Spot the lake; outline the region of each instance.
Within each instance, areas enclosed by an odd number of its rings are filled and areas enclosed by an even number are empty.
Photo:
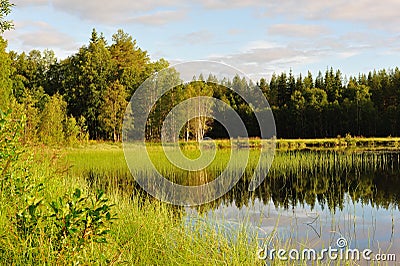
[[[247,224],[252,232],[257,232],[260,243],[277,243],[274,248],[279,249],[279,245],[314,248],[318,250],[328,246],[335,247],[338,238],[346,238],[348,248],[363,250],[368,248],[375,252],[400,254],[400,214],[399,210],[400,196],[400,153],[392,151],[343,151],[324,150],[320,151],[298,151],[278,152],[271,170],[262,184],[254,193],[247,190],[249,182],[242,178],[232,190],[216,201],[198,208],[186,208],[188,217],[215,221],[231,228],[237,228],[241,224]]]
[[[305,247],[319,249],[336,246],[337,239],[345,238],[349,248],[362,250],[368,248],[377,253],[400,254],[400,152],[395,150],[355,150],[347,149],[335,150],[331,149],[290,151],[277,151],[271,168],[267,173],[267,169],[261,165],[261,172],[266,173],[266,177],[262,184],[252,193],[248,189],[253,170],[259,155],[258,149],[251,149],[248,165],[243,175],[228,193],[211,202],[195,207],[175,208],[186,223],[192,223],[199,220],[223,226],[228,232],[246,226],[250,236],[256,233],[261,247],[266,243],[276,248],[289,247]],[[95,184],[106,190],[118,188],[125,193],[133,193],[141,197],[147,197],[135,182],[127,167],[123,153],[118,147],[112,150],[79,150],[70,152],[67,157],[73,165],[71,174],[83,174],[90,184]],[[198,185],[210,182],[222,172],[229,158],[227,149],[219,150],[215,159],[210,166],[202,170],[192,172],[180,170],[169,164],[159,148],[151,148],[149,154],[158,171],[175,182],[184,185]],[[134,174],[135,179],[149,179],[149,184],[153,184],[151,171],[140,167],[143,156],[133,152],[131,160],[139,166]],[[196,158],[197,151],[185,151]]]

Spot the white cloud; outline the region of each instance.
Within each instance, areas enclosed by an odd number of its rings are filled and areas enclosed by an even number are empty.
[[[237,67],[241,70],[249,75],[252,79],[256,81],[263,77],[269,78],[273,72],[278,72],[285,71],[290,68],[295,66],[314,62],[320,59],[322,52],[319,50],[303,50],[292,47],[275,44],[262,41],[252,42],[246,45],[244,51],[222,56],[224,55],[218,55],[210,56],[209,59],[225,63]]]
[[[337,53],[337,57],[338,55],[339,57],[344,59],[349,58],[358,54],[358,52],[356,51],[343,51],[345,52],[341,52]]]
[[[329,34],[330,30],[325,27],[317,25],[312,25],[292,24],[274,24],[268,28],[268,34],[275,35],[280,35],[290,37],[301,38],[318,37],[322,34]]]
[[[20,2],[16,0],[17,7],[25,7],[50,5],[55,9],[86,20],[97,23],[113,24],[124,23],[131,21],[152,25],[158,25],[166,23],[172,20],[181,19],[182,17],[182,11],[178,12],[168,10],[175,9],[183,9],[188,4],[182,0],[148,0],[144,1],[126,0],[116,0],[112,1],[106,0],[88,0],[84,1],[78,0],[25,0]],[[178,17],[174,19],[173,15],[177,15]]]
[[[130,21],[135,22],[136,22],[148,25],[163,25],[173,21],[181,20],[181,19],[185,18],[186,14],[183,10],[169,10],[167,11],[160,11],[149,14],[142,15],[135,17],[131,18]]]
[[[198,44],[202,44],[210,42],[214,37],[214,35],[210,32],[207,30],[199,30],[201,31],[197,31],[186,34],[180,37],[178,37],[179,43],[189,44],[194,45]]]
[[[396,0],[388,0],[380,2],[372,0],[359,0],[353,1],[343,0],[331,1],[309,0],[264,1],[252,0],[243,1],[241,0],[196,0],[197,4],[207,9],[233,9],[250,8],[254,10],[257,14],[262,13],[268,17],[282,17],[289,18],[293,21],[298,19],[319,20],[347,21],[364,23],[370,27],[389,30],[398,30],[398,25],[400,22],[400,16],[398,15],[400,8],[400,1]],[[151,16],[149,13],[153,12],[157,22],[157,15],[163,17],[165,10],[187,10],[191,7],[198,7],[194,3],[182,0],[149,0],[145,1],[117,0],[112,1],[106,0],[89,0],[85,1],[77,0],[30,0],[20,1],[16,0],[16,5],[23,7],[27,6],[52,5],[55,9],[72,14],[81,18],[95,22],[112,23],[119,23],[129,21],[138,17],[147,24],[159,25],[162,23],[166,23],[170,20],[159,19],[158,22],[151,23],[151,19],[145,16]]]
[[[279,43],[278,45],[277,43],[263,40],[259,40],[255,41],[252,41],[247,44],[244,48],[243,50],[247,50],[258,49],[260,48],[265,49],[279,47]]]
[[[400,22],[399,9],[400,11],[400,1],[394,0],[380,1],[366,0],[358,1],[348,1],[345,6],[339,6],[337,5],[332,7],[329,17],[333,19],[337,19],[351,21],[358,21],[367,23],[370,27],[374,28],[389,29],[394,29],[398,30],[398,26],[397,26]]]
[[[165,10],[178,9],[184,9],[185,3],[183,0],[153,0],[143,1],[121,0],[116,0],[112,1],[106,0],[89,0],[85,1],[77,0],[50,0],[46,1],[40,0],[31,0],[28,2],[37,2],[37,4],[44,4],[48,2],[55,9],[59,11],[65,12],[78,17],[82,19],[91,21],[97,23],[111,23],[115,24],[120,23],[125,23],[137,19],[137,21],[148,24],[157,25],[168,21],[162,18],[166,16],[171,19],[172,12]],[[147,16],[151,16],[148,12],[153,12],[155,22],[153,24]]]
[[[317,20],[347,21],[364,23],[370,27],[375,28],[398,31],[398,25],[400,22],[400,18],[398,10],[400,10],[400,1],[396,0],[379,1],[369,0],[359,0],[353,1],[343,0],[331,1],[309,0],[264,1],[249,0],[245,1],[235,0],[231,1],[227,0],[199,0],[198,3],[209,9],[225,9],[229,8],[233,9],[249,7],[269,17],[281,17],[283,16],[292,20],[300,19]]]
[[[37,48],[42,48],[57,47],[67,49],[74,47],[72,38],[53,29],[48,30],[39,30],[34,32],[24,33],[17,36],[22,43],[24,47]]]
[[[373,35],[364,34],[356,33],[349,33],[336,37],[330,36],[318,38],[304,39],[296,39],[291,42],[283,44],[261,40],[247,43],[241,51],[225,55],[218,54],[210,55],[208,59],[222,62],[236,66],[252,77],[256,80],[261,77],[265,77],[269,78],[273,72],[278,72],[287,71],[291,68],[307,68],[308,64],[327,61],[328,66],[331,59],[346,59],[370,51],[374,51],[388,41],[381,38],[377,38]]]
[[[256,0],[245,0],[247,1],[239,0],[202,0],[197,2],[201,3],[205,8],[210,9],[220,9],[235,8],[252,7],[250,6],[256,7],[264,4]]]
[[[43,5],[47,5],[49,1],[47,0],[22,0],[24,1],[18,0],[14,0],[16,1],[11,1],[18,7],[34,6]]]
[[[232,35],[232,36],[241,34],[245,32],[245,30],[238,28],[233,28],[229,29],[227,33],[230,35]]]
[[[50,25],[44,22],[40,21],[19,21],[15,23],[15,30],[11,31],[5,33],[5,37],[10,40],[8,42],[14,46],[10,48],[16,49],[20,51],[28,51],[34,49],[42,50],[47,49],[53,49],[59,57],[64,57],[76,51],[79,46],[72,37],[66,34],[59,31]]]
[[[260,73],[267,74],[275,71],[286,70],[294,66],[334,59],[346,58],[366,52],[387,51],[399,54],[400,40],[398,33],[400,1],[390,0],[380,3],[370,0],[345,1],[289,0],[284,1],[228,0],[201,0],[191,2],[180,0],[141,1],[123,0],[110,1],[106,0],[89,0],[85,1],[71,0],[29,0],[16,2],[17,6],[31,6],[49,5],[58,11],[62,11],[84,20],[112,27],[117,24],[125,25],[138,23],[157,27],[188,18],[189,12],[208,12],[202,9],[226,10],[231,9],[248,9],[261,16],[254,17],[254,26],[261,24],[265,28],[259,27],[257,41],[251,41],[235,52],[230,50],[232,42],[242,43],[244,38],[251,40],[244,26],[232,19],[233,25],[225,24],[225,33],[230,37],[225,39],[215,33],[211,29],[195,31],[180,27],[183,32],[172,31],[171,35],[175,36],[175,41],[158,39],[154,43],[161,43],[157,48],[158,54],[166,57],[170,56],[164,48],[173,45],[175,50],[178,42],[187,47],[196,44],[201,44],[213,54],[208,59],[225,62],[242,68],[247,73],[256,75]],[[7,34],[27,49],[46,47],[47,48],[58,47],[58,49],[73,50],[77,45],[71,37],[42,22],[16,22],[17,30]],[[215,39],[226,43],[226,50],[214,50]],[[264,24],[272,22],[275,16],[282,24]],[[392,35],[393,29],[397,34]]]
[[[254,49],[240,53],[232,54],[220,59],[225,60],[234,64],[243,65],[254,66],[258,66],[278,64],[279,65],[284,64],[289,66],[294,64],[303,63],[310,60],[313,56],[312,51],[305,51],[294,49],[287,47],[275,47],[273,48],[260,48]]]

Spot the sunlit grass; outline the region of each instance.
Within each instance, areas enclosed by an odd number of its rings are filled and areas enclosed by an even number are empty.
[[[161,264],[219,265],[227,264],[232,265],[261,265],[264,263],[256,257],[259,246],[257,235],[249,235],[246,228],[228,233],[238,235],[230,238],[223,230],[215,230],[215,226],[205,220],[196,220],[192,222],[181,222],[185,211],[153,199],[140,192],[126,164],[122,146],[101,144],[83,148],[66,149],[61,165],[70,165],[68,176],[63,183],[67,187],[72,185],[67,182],[86,184],[92,189],[97,188],[105,188],[108,194],[116,205],[116,209],[119,218],[112,228],[112,240],[103,251],[95,250],[93,254],[102,254],[116,262],[123,262],[142,265]],[[271,170],[267,178],[273,179],[281,176],[298,175],[313,173],[317,176],[324,175],[330,175],[334,172],[341,172],[353,169],[385,167],[386,160],[380,153],[372,152],[359,152],[352,150],[337,151],[327,150],[318,152],[277,151]],[[160,146],[153,145],[148,151],[153,162],[162,173],[178,173],[175,166],[169,164],[167,158],[162,154]],[[230,150],[223,148],[217,151],[216,160],[209,166],[212,172],[220,172],[225,166],[230,157]],[[244,178],[251,177],[251,172],[257,163],[259,154],[258,150],[252,150]],[[274,237],[274,246],[289,250],[298,246],[293,239],[283,240]],[[342,265],[339,261],[316,262],[317,265]],[[185,153],[195,159],[197,150],[186,148]],[[287,265],[287,262],[274,261],[274,265]],[[140,164],[142,154],[137,154],[137,163]],[[320,190],[330,190],[321,185]],[[306,247],[306,243],[300,243],[300,246]],[[187,227],[188,223],[195,225]],[[297,262],[302,265],[306,262]],[[223,220],[218,223],[223,224]]]

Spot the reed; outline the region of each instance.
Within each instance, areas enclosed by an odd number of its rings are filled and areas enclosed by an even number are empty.
[[[2,239],[0,243],[1,254],[0,263],[5,264],[11,262],[29,264],[66,264],[77,263],[77,257],[80,264],[111,264],[148,265],[161,264],[165,265],[178,264],[203,265],[263,265],[264,262],[256,257],[260,244],[257,234],[246,224],[233,228],[226,225],[226,221],[214,219],[214,224],[200,214],[213,206],[201,206],[196,209],[200,215],[195,217],[187,216],[187,210],[162,203],[150,197],[137,186],[128,168],[120,145],[103,144],[98,145],[90,144],[89,146],[52,151],[41,152],[37,150],[30,172],[46,186],[43,195],[46,202],[50,202],[56,198],[73,191],[77,186],[87,192],[103,189],[112,203],[118,219],[112,223],[106,244],[92,243],[89,247],[70,256],[52,253],[52,243],[45,243],[45,220],[38,224],[40,246],[35,247],[34,256],[26,257],[32,250],[26,250],[23,243],[16,244],[14,240],[15,232],[8,230],[14,226],[7,215],[13,212],[13,206],[1,204],[0,221]],[[267,178],[272,182],[298,175],[298,190],[302,189],[301,182],[311,182],[300,177],[309,175],[322,176],[326,175],[335,178],[331,173],[339,173],[363,169],[390,168],[394,160],[399,161],[399,155],[387,157],[383,153],[347,150],[303,151],[277,151]],[[149,150],[150,156],[159,171],[164,174],[173,173],[172,178],[182,183],[196,176],[190,175],[170,164],[158,145],[153,145]],[[223,146],[217,152],[216,158],[204,171],[217,175],[223,170],[230,159],[230,151]],[[243,180],[248,181],[259,158],[259,151],[252,148]],[[273,246],[288,249],[299,247],[293,239],[285,239],[271,236]],[[330,189],[322,182],[316,181],[315,193],[327,193]],[[197,149],[187,148],[184,153],[195,158],[199,155]],[[323,261],[315,263],[319,265],[340,265],[340,262]],[[274,261],[274,265],[287,265],[287,262]],[[242,193],[246,190],[235,188],[234,193]],[[140,155],[136,163],[141,164]],[[307,262],[299,261],[302,266]],[[269,158],[260,158],[264,162]],[[299,243],[304,247],[308,243]],[[7,202],[2,197],[2,203]]]

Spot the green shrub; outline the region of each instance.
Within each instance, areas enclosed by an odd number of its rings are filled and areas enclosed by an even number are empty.
[[[51,171],[50,165],[34,161],[34,156],[21,145],[20,136],[23,131],[24,119],[12,119],[11,112],[6,113],[0,112],[0,222],[3,227],[0,232],[0,265],[15,264],[33,265],[40,264],[52,264],[56,263],[67,264],[91,263],[95,261],[96,257],[93,252],[98,251],[98,249],[93,250],[93,246],[106,243],[112,221],[116,218],[112,211],[112,206],[101,190],[94,193],[89,191],[84,193],[82,189],[76,188],[73,193],[67,193],[62,197],[45,190],[54,189],[54,184],[51,184],[51,177],[57,173],[55,170]]]
[[[103,191],[99,191],[94,195],[83,195],[80,189],[76,189],[72,195],[66,195],[57,199],[50,204],[52,211],[50,216],[57,229],[56,235],[58,240],[57,246],[59,250],[66,248],[80,249],[86,244],[91,241],[98,243],[106,243],[106,235],[109,231],[109,225],[111,224],[111,220],[116,218],[111,213],[111,208],[113,205],[108,204],[108,199],[104,197]]]

